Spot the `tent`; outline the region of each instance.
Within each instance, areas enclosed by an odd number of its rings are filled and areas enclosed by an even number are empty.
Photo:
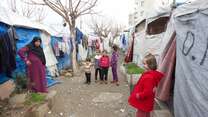
[[[182,5],[177,8],[174,13],[174,25],[176,29],[176,69],[176,73],[174,93],[174,113],[176,117],[204,117],[208,115],[208,86],[207,88],[208,80],[208,59],[207,55],[208,45],[208,22],[207,24],[208,18],[208,0],[196,0],[195,1],[187,4]]]
[[[0,22],[2,22],[11,26],[14,26],[19,39],[17,42],[17,50],[18,50],[28,44],[32,40],[34,36],[38,36],[42,37],[43,44],[43,48],[45,53],[47,57],[46,59],[47,67],[50,72],[50,75],[52,75],[56,68],[57,61],[52,52],[49,44],[50,40],[50,35],[55,34],[49,28],[44,25],[36,23],[31,21],[25,17],[18,15],[9,10],[6,10],[4,7],[0,6]],[[18,55],[16,59],[17,63],[17,68],[14,72],[14,75],[21,73],[25,73],[25,65],[23,61],[21,60],[20,59]],[[2,29],[4,28],[5,30],[5,25],[2,25]],[[52,61],[50,61],[51,59],[52,57]],[[50,58],[50,59],[48,58],[49,56]],[[13,20],[14,19],[16,20]]]
[[[143,28],[140,29],[139,32],[136,32],[135,36],[134,51],[135,49],[134,54],[133,61],[137,64],[141,64],[141,61],[143,58],[147,53],[151,53],[155,55],[157,57],[157,61],[163,50],[162,48],[161,50],[162,43],[164,39],[163,39],[166,29],[167,22],[169,21],[169,16],[165,15],[159,15],[159,16],[147,19],[144,21],[145,25],[145,27],[142,26],[144,25],[141,25]],[[143,24],[142,22],[140,23]],[[137,24],[139,25],[141,24]],[[139,29],[138,27],[137,29]]]

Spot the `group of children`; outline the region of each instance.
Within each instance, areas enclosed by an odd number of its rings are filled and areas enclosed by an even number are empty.
[[[153,111],[155,94],[157,89],[157,86],[164,75],[161,72],[157,71],[157,62],[155,56],[151,54],[149,54],[144,57],[143,62],[144,67],[145,71],[141,76],[130,95],[128,101],[130,105],[137,109],[136,117],[149,117],[151,116],[150,112]],[[113,81],[110,83],[115,83],[118,85],[117,65],[118,59],[117,46],[113,46],[113,52],[110,60],[109,56],[108,56],[106,51],[104,51],[102,55],[98,52],[94,59],[95,61],[93,65],[88,58],[85,64],[86,83],[90,84],[91,80],[90,81],[91,72],[91,68],[94,64],[95,70],[95,82],[99,82],[97,76],[99,72],[100,78],[100,83],[103,84],[103,83],[107,84],[108,76],[108,70],[110,66],[112,67]]]
[[[84,65],[85,74],[86,78],[86,84],[90,84],[91,82],[91,74],[92,68],[94,65],[95,71],[95,82],[97,83],[99,81],[101,85],[102,84],[107,84],[108,82],[108,72],[110,67],[112,67],[113,81],[110,82],[112,83],[116,83],[117,86],[119,86],[118,80],[117,69],[118,55],[118,51],[117,53],[118,48],[115,44],[113,47],[113,52],[111,58],[109,57],[106,50],[103,51],[103,53],[101,53],[98,51],[96,51],[96,54],[94,59],[94,63],[92,63],[90,58],[88,58],[87,57],[86,62],[83,63]],[[98,73],[99,75],[99,80],[98,78]]]

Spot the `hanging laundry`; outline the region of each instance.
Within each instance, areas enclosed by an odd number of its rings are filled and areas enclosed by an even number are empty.
[[[135,37],[134,34],[132,34],[133,40],[129,49],[128,50],[127,54],[125,58],[125,61],[126,63],[134,61],[133,60],[134,46],[134,41]]]
[[[82,40],[84,35],[77,27],[76,29],[76,42],[79,44],[81,44],[81,40]]]
[[[12,71],[16,69],[16,41],[18,38],[14,29],[12,28],[10,28],[7,33],[5,33],[1,35],[0,36],[0,73],[7,73],[5,74],[9,77],[11,77]]]

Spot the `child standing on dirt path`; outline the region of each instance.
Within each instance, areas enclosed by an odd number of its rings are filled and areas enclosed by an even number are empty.
[[[117,69],[118,65],[117,66],[118,62],[118,58],[119,56],[117,50],[118,52],[118,46],[114,45],[113,47],[113,51],[111,59],[111,64],[113,77],[113,81],[110,82],[112,83],[116,83],[117,86],[119,86],[118,79]]]
[[[101,69],[101,84],[105,83],[105,84],[109,83],[107,82],[108,80],[108,71],[110,64],[110,59],[108,55],[107,56],[107,51],[105,50],[104,49],[102,57],[100,59],[100,64],[99,62]]]
[[[97,83],[98,79],[97,77],[99,72],[99,80],[101,80],[101,69],[99,64],[100,60],[100,58],[103,56],[101,56],[99,51],[97,51],[94,59],[94,63],[95,73],[95,83]]]
[[[154,103],[155,93],[155,89],[163,76],[164,76],[163,74],[157,71],[156,72],[157,67],[157,63],[154,55],[150,54],[146,56],[145,57],[143,61],[144,66],[145,70],[145,71],[142,75],[140,79],[135,86],[130,96],[128,101],[130,105],[137,109],[137,112],[136,117],[150,117],[150,113],[153,109]]]
[[[93,64],[91,62],[90,58],[88,58],[87,57],[86,62],[83,62],[86,79],[86,82],[84,83],[89,84],[91,83],[91,72]]]

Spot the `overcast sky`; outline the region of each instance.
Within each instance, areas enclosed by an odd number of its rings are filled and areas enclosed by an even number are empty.
[[[100,14],[101,15],[105,17],[110,19],[119,24],[128,25],[128,14],[133,11],[134,4],[134,0],[98,0],[98,3],[96,9]],[[48,8],[47,12],[47,16],[44,22],[44,23],[49,24],[55,24],[60,23],[62,22],[62,18],[55,13],[51,10]],[[82,18],[83,22],[83,23],[90,22],[85,20],[87,18],[89,20],[91,16],[89,15]],[[3,4],[5,7],[9,0],[0,0],[2,1],[1,4]],[[178,2],[183,2],[187,0],[185,0],[175,0]],[[15,0],[18,2],[21,0]]]
[[[133,7],[133,0],[98,0],[97,7],[96,6],[96,11],[98,11],[100,15],[109,19],[113,19],[116,22],[120,24],[127,25],[128,25],[128,15],[130,11]],[[45,23],[50,23],[48,24],[55,23],[56,23],[61,20],[59,16],[54,13],[49,11],[47,19],[46,18]],[[82,18],[83,21],[86,18],[91,19],[91,16],[89,15],[87,15]],[[52,19],[54,20],[51,20]]]

